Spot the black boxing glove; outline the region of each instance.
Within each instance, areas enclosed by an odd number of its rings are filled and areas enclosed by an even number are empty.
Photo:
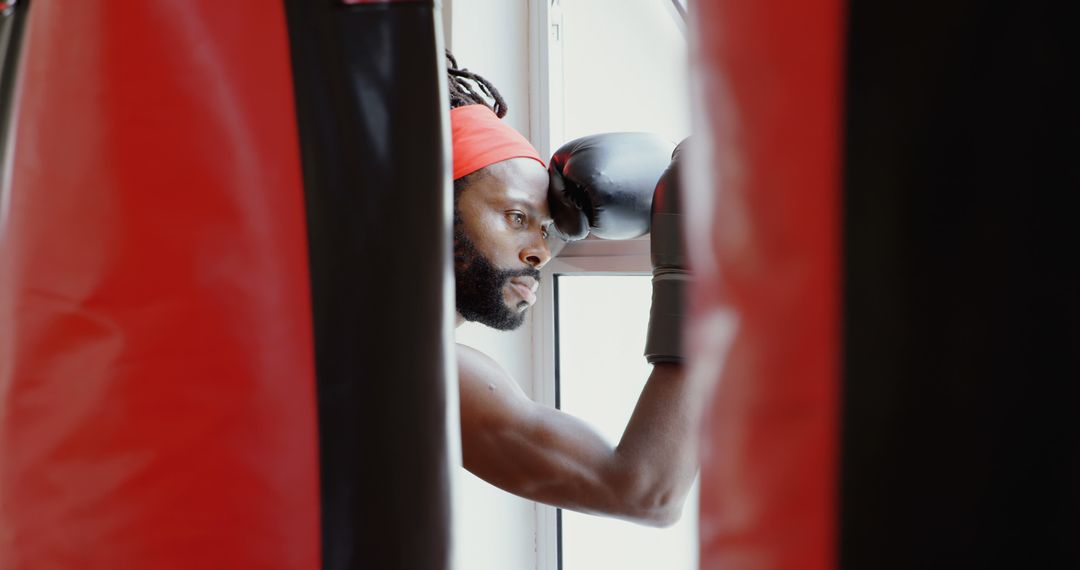
[[[586,136],[566,143],[555,152],[549,164],[550,183],[548,200],[553,220],[554,233],[567,242],[582,239],[592,232],[598,237],[608,239],[631,239],[649,232],[651,203],[656,183],[668,165],[673,145],[659,136],[648,133],[621,132]]]
[[[663,362],[683,362],[685,357],[682,342],[682,327],[685,311],[685,293],[690,276],[686,268],[686,251],[683,235],[683,213],[681,204],[680,155],[688,140],[683,140],[672,153],[670,165],[657,182],[652,203],[651,240],[650,244],[653,269],[653,296],[644,357],[652,364]]]

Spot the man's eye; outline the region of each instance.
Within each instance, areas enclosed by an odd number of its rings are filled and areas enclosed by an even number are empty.
[[[512,212],[507,214],[508,219],[515,225],[523,225],[525,221],[525,218],[523,214],[516,212]]]

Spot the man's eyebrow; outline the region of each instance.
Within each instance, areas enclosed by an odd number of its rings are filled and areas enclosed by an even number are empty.
[[[529,217],[534,218],[541,219],[541,221],[550,221],[550,215],[546,219],[541,216],[541,208],[538,206],[523,198],[515,197],[509,199],[509,204],[523,209]],[[546,196],[544,202],[546,206]]]
[[[549,211],[546,217],[542,216],[542,210],[536,206],[530,205],[526,205],[527,214],[532,218],[539,220],[543,224],[548,224],[553,221]]]

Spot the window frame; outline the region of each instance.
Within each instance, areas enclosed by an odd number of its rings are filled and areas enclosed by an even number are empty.
[[[541,287],[532,320],[533,396],[535,401],[553,407],[558,407],[557,303],[556,277],[561,276],[590,275],[640,275],[652,273],[649,251],[649,238],[646,236],[631,240],[615,241],[590,238],[564,245],[541,271]],[[536,570],[561,570],[561,520],[558,508],[536,503]]]
[[[651,272],[648,236],[631,240],[613,241],[590,238],[568,244],[549,242],[554,257],[541,271],[541,287],[531,320],[532,351],[533,399],[544,405],[558,407],[556,327],[556,277],[562,275],[609,275],[646,274]],[[529,0],[530,120],[530,140],[543,157],[551,156],[554,150],[553,145],[564,140],[565,115],[564,111],[562,19],[561,0]],[[536,503],[536,570],[561,570],[560,519],[557,508]],[[672,0],[657,0],[665,5],[685,38],[687,22]]]

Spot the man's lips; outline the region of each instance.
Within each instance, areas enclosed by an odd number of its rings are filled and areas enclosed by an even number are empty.
[[[526,301],[530,305],[534,304],[536,300],[535,292],[538,288],[539,284],[537,280],[531,277],[524,276],[522,277],[516,277],[510,280],[512,288],[522,300]]]
[[[514,284],[521,285],[528,289],[530,293],[535,293],[539,286],[538,280],[529,276],[519,276],[511,279],[510,282]]]

